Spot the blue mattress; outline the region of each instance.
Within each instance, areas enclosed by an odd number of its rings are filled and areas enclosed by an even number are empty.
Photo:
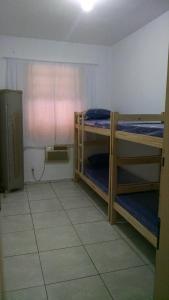
[[[116,201],[121,206],[125,209],[143,225],[148,229],[156,236],[158,236],[159,221],[158,214],[158,210],[159,196],[158,192],[154,191],[149,191],[151,192],[143,192],[130,194],[120,195],[117,196]]]
[[[118,124],[118,128],[116,128],[120,131],[123,131],[131,133],[142,134],[150,136],[161,137],[163,137],[164,128],[164,124],[160,123],[145,123],[137,122],[139,123],[131,122],[119,122]],[[101,120],[87,120],[85,121],[85,125],[94,127],[110,129],[110,120],[108,119],[103,119]]]
[[[100,189],[106,193],[108,192],[109,178],[109,167],[104,167],[96,168],[89,164],[86,164],[84,168],[84,174],[99,187],[100,187]],[[133,183],[140,182],[140,178],[139,178],[135,176],[129,172],[121,168],[119,168],[118,175],[118,182],[121,184],[129,183]]]
[[[118,126],[118,130],[121,131],[123,131],[131,133],[142,134],[150,136],[161,137],[163,137],[164,128],[164,124],[160,123],[139,123],[123,122],[119,122]]]

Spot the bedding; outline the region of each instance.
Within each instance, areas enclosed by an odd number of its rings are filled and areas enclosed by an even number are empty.
[[[84,167],[84,174],[92,181],[103,191],[106,193],[108,192],[109,178],[109,167],[108,165],[104,167],[105,166],[97,167],[97,168],[93,166],[90,164],[86,164]],[[131,173],[127,171],[122,168],[119,168],[118,171],[118,181],[120,184],[131,183],[135,183],[140,182],[140,178],[137,177]]]
[[[91,165],[96,168],[99,168],[103,166],[104,167],[108,167],[109,165],[109,153],[97,153],[99,154],[95,154],[88,157],[88,160],[90,164]]]
[[[141,223],[143,225],[148,229],[156,236],[158,236],[159,225],[158,210],[159,197],[159,193],[155,191],[150,191],[148,192],[143,192],[130,194],[120,195],[117,196],[116,201],[119,204]]]
[[[160,123],[145,123],[137,122],[139,123],[129,122],[119,122],[118,125],[117,130],[132,133],[148,135],[148,136],[163,137],[164,128],[164,124]],[[110,129],[110,120],[106,119],[98,120],[85,120],[85,125],[94,127]]]
[[[87,120],[91,120],[95,119],[93,120],[102,119],[109,119],[110,117],[110,111],[105,109],[90,109],[86,111],[85,114],[85,119]]]

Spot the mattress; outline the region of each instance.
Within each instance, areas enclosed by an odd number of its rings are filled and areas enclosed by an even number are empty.
[[[109,180],[109,167],[102,167],[96,168],[91,165],[87,164],[84,167],[84,174],[92,181],[103,191],[106,193],[108,192]],[[118,173],[118,181],[120,184],[131,183],[135,183],[140,182],[140,178],[139,178],[127,171],[121,168],[119,168]]]
[[[158,236],[159,223],[158,212],[159,196],[158,192],[154,191],[149,191],[151,192],[143,192],[130,194],[120,195],[117,196],[116,201],[121,206],[125,209],[143,225],[148,229],[156,236]]]
[[[119,131],[123,131],[131,133],[142,134],[150,136],[161,137],[163,137],[164,128],[164,124],[160,123],[139,123],[123,122],[119,122],[118,125],[118,129]]]
[[[160,123],[145,123],[137,122],[139,123],[131,122],[119,122],[118,125],[117,130],[132,133],[148,135],[148,136],[163,137],[164,128],[164,124]],[[104,128],[109,129],[110,127],[110,120],[106,119],[101,119],[103,120],[87,120],[85,121],[85,125],[99,128]]]

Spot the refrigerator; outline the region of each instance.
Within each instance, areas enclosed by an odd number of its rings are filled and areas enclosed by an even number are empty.
[[[24,178],[23,155],[23,131],[22,108],[22,91],[4,90],[0,90],[0,189],[5,192],[14,190],[23,189],[24,185]]]

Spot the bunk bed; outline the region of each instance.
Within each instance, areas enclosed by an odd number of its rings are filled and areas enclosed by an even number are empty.
[[[74,123],[75,135],[75,162],[74,177],[76,181],[79,177],[84,181],[98,194],[108,203],[108,213],[109,221],[112,221],[110,211],[111,213],[112,183],[112,178],[117,177],[112,171],[112,159],[114,151],[113,143],[114,139],[115,117],[114,119],[115,113],[101,109],[99,110],[92,110],[82,113],[75,113]],[[147,191],[159,188],[159,182],[148,182],[134,175],[123,168],[123,165],[126,165],[126,161],[124,158],[119,161],[118,168],[118,174],[117,178],[118,184],[116,191],[116,194],[122,194],[140,191]],[[108,153],[96,153],[90,156],[86,159],[85,155],[86,153],[86,147],[93,145],[98,147],[104,141],[100,140],[91,140],[87,141],[85,137],[85,133],[107,137],[107,145]],[[159,157],[144,157],[140,159],[139,163],[145,163],[145,160],[150,163],[155,161],[159,163]]]
[[[118,168],[121,163],[128,165],[148,164],[152,164],[156,163],[161,164],[161,152],[163,145],[164,117],[164,113],[157,115],[126,115],[115,113],[113,115],[112,148],[112,184],[111,212],[110,220],[113,224],[116,220],[116,213],[120,214],[125,219],[149,241],[154,247],[158,246],[160,222],[158,215],[159,197],[159,182],[152,183],[152,186],[146,189],[136,189],[124,194],[118,194],[118,179],[117,181]],[[159,155],[148,156],[122,157],[123,158],[118,157],[117,147],[120,140],[146,145],[159,149]]]

